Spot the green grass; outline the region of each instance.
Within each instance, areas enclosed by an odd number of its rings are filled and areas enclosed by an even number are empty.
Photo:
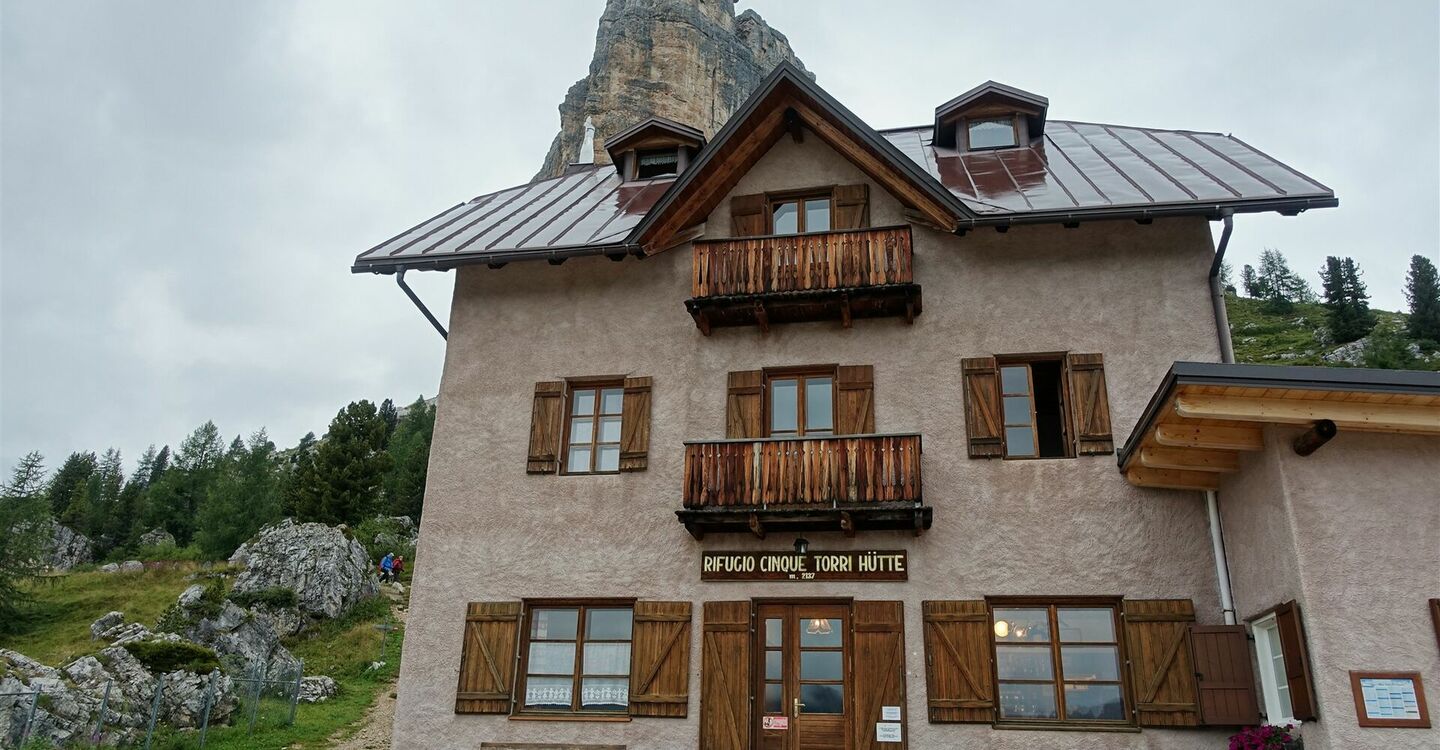
[[[96,652],[108,644],[91,640],[90,626],[93,621],[113,610],[124,611],[127,622],[141,622],[150,628],[160,615],[192,582],[184,579],[199,566],[181,565],[176,567],[135,573],[118,573],[80,572],[46,577],[29,587],[36,601],[13,633],[0,635],[0,646],[18,651],[47,665],[62,666],[77,657]]]
[[[1334,350],[1338,345],[1323,343],[1316,334],[1326,325],[1326,310],[1321,304],[1296,304],[1291,311],[1279,314],[1266,312],[1260,300],[1227,295],[1227,308],[1236,360],[1243,363],[1291,365],[1345,366],[1325,361],[1321,356]],[[1406,315],[1376,309],[1379,325],[1402,326]],[[1440,358],[1417,364],[1422,369],[1440,370]]]

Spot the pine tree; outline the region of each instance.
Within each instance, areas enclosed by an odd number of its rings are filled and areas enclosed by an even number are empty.
[[[1386,325],[1376,327],[1367,341],[1363,354],[1364,367],[1382,369],[1414,369],[1418,363],[1416,358],[1410,350],[1410,344],[1402,334],[1398,327]]]
[[[1264,309],[1272,313],[1288,312],[1295,303],[1314,301],[1314,295],[1306,282],[1289,268],[1288,263],[1280,251],[1267,248],[1262,251],[1258,272],[1257,289],[1261,292],[1257,296],[1265,301]]]
[[[1343,259],[1328,255],[1325,266],[1320,272],[1324,297],[1324,304],[1327,309],[1327,325],[1334,343],[1347,343],[1364,337],[1375,326],[1376,316],[1368,307],[1369,296],[1363,283],[1359,278],[1360,273],[1352,258],[1347,257]]]
[[[331,423],[327,434],[315,450],[314,471],[298,498],[297,515],[303,520],[332,524],[341,523],[356,524],[378,509],[379,492],[384,474],[392,466],[392,460],[384,450],[385,425],[373,403],[363,400],[350,404],[339,412]]]
[[[385,445],[388,446],[399,422],[399,416],[396,407],[391,399],[387,398],[382,401],[379,407],[378,412],[380,419],[386,424],[385,435]]]
[[[228,557],[241,544],[250,538],[263,526],[280,518],[280,491],[277,449],[262,429],[228,453],[219,468],[216,480],[207,490],[198,510],[195,542],[207,555],[218,559]]]
[[[32,451],[22,458],[12,472],[10,479],[0,490],[0,564],[0,633],[14,630],[19,623],[25,607],[31,600],[24,584],[37,579],[44,569],[50,541],[48,493],[45,487],[43,457],[40,453]]]
[[[1236,294],[1236,289],[1233,278],[1233,266],[1227,261],[1222,261],[1219,272],[1219,281],[1222,289],[1227,293],[1232,294]]]
[[[175,536],[178,545],[185,546],[190,543],[196,528],[196,514],[200,501],[216,478],[224,453],[224,444],[214,423],[208,420],[183,441],[180,448],[174,455],[173,467],[162,470],[157,480],[153,472],[147,499],[146,527],[162,527]]]
[[[51,479],[46,490],[52,516],[59,517],[66,513],[73,503],[73,496],[86,483],[97,467],[97,456],[92,452],[75,452],[70,455]]]
[[[1437,275],[1436,265],[1423,255],[1413,255],[1406,278],[1405,295],[1409,305],[1409,316],[1407,327],[1410,337],[1420,342],[1423,347],[1429,349],[1440,347],[1440,279]]]
[[[1242,271],[1242,284],[1245,294],[1248,298],[1257,299],[1265,296],[1265,290],[1261,285],[1255,269],[1252,265],[1244,264]]]
[[[421,397],[409,406],[390,441],[388,450],[395,464],[385,476],[384,487],[389,513],[395,515],[406,515],[419,522],[423,503],[429,454],[434,429],[435,407],[430,405]]]
[[[313,432],[308,432],[295,447],[287,450],[281,457],[283,472],[281,483],[282,515],[286,517],[299,517],[299,508],[312,506],[316,501],[309,495],[317,484],[314,473],[314,462],[316,446],[318,442]]]

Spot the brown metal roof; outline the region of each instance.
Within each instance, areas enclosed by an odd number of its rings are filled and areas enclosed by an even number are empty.
[[[932,144],[934,128],[930,125],[879,132],[884,159],[918,165],[917,180],[929,175],[934,192],[958,198],[959,227],[1185,215],[1217,217],[1228,212],[1278,211],[1286,214],[1339,204],[1330,189],[1233,137],[1222,134],[1050,120],[1043,135],[1027,146],[965,153]],[[635,252],[634,230],[677,180],[675,176],[625,183],[610,164],[576,168],[564,175],[480,196],[447,210],[359,255],[351,269],[356,272],[391,273],[399,269],[447,269],[460,264]],[[707,169],[708,154],[724,140],[717,135],[687,172]],[[828,94],[807,80],[824,102],[833,103]],[[746,118],[750,102],[735,113],[735,120]],[[786,71],[779,68],[771,78],[783,78]],[[862,124],[850,126],[875,134]]]

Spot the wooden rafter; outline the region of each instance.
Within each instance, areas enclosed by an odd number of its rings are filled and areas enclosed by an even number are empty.
[[[1231,473],[1239,471],[1239,456],[1237,452],[1224,450],[1189,449],[1146,445],[1140,449],[1140,466],[1152,469]]]
[[[1264,447],[1263,433],[1261,427],[1231,427],[1195,424],[1160,424],[1155,427],[1154,441],[1161,446],[1210,450],[1261,451]]]
[[[1342,430],[1351,430],[1440,434],[1440,407],[1410,404],[1384,404],[1314,399],[1275,398],[1217,395],[1194,395],[1182,393],[1175,398],[1175,413],[1183,418],[1293,424],[1308,424],[1323,419],[1332,420]]]
[[[1190,490],[1217,490],[1219,486],[1219,475],[1214,472],[1190,471],[1163,469],[1154,469],[1133,466],[1125,472],[1127,480],[1133,485],[1156,488]]]

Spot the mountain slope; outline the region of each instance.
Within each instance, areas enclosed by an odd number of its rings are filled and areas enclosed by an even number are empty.
[[[1261,300],[1227,295],[1227,310],[1237,362],[1266,364],[1336,366],[1367,366],[1366,350],[1374,347],[1378,338],[1383,344],[1388,337],[1392,343],[1398,339],[1415,358],[1415,362],[1406,364],[1406,369],[1440,371],[1440,352],[1425,352],[1405,337],[1404,328],[1407,315],[1377,309],[1378,329],[1359,341],[1341,345],[1330,342],[1326,326],[1326,308],[1319,304],[1296,304],[1290,312],[1279,314],[1267,312]],[[1394,363],[1388,357],[1385,363]]]

